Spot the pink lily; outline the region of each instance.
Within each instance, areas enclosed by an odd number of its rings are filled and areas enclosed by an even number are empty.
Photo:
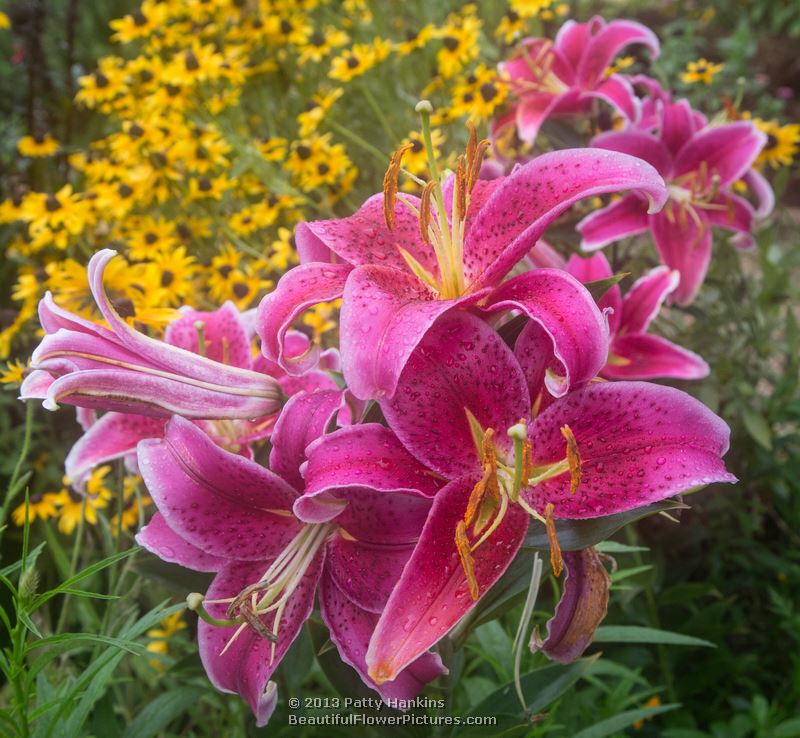
[[[287,376],[279,367],[262,356],[254,357],[251,348],[253,332],[247,324],[244,317],[231,302],[214,311],[204,312],[182,307],[182,316],[167,327],[164,338],[165,344],[183,349],[225,365],[273,376],[285,395],[289,397],[300,391],[312,391],[316,389],[336,389],[337,385],[327,373],[316,369],[300,377]],[[138,442],[146,438],[157,438],[163,435],[166,418],[119,412],[108,412],[84,428],[85,432],[73,446],[65,461],[65,472],[75,488],[81,488],[95,466],[123,457],[128,467],[136,471],[135,453]],[[250,444],[271,434],[277,416],[273,414],[254,419],[194,420],[217,444],[233,452],[250,457]],[[309,340],[302,334],[293,331],[287,338],[291,345],[305,351]],[[323,359],[328,366],[336,357],[328,353]]]
[[[450,481],[438,492],[417,544],[377,624],[366,658],[370,676],[378,683],[392,679],[442,637],[469,612],[509,566],[523,542],[531,516],[545,523],[554,543],[558,519],[598,517],[643,506],[704,483],[736,481],[720,461],[728,446],[729,431],[725,423],[692,397],[672,388],[636,382],[591,383],[556,399],[529,422],[532,398],[544,394],[543,343],[546,339],[537,323],[530,322],[520,335],[512,353],[496,332],[474,315],[456,311],[439,319],[410,357],[393,398],[380,401],[387,422],[405,447],[421,462]],[[332,436],[319,439],[316,451],[333,443]],[[557,548],[553,545],[554,568],[561,564]],[[337,483],[347,485],[343,472]]]
[[[450,176],[440,188],[437,176],[427,187],[423,199],[397,194],[391,180],[401,162],[396,154],[387,176],[386,192],[369,198],[357,213],[347,218],[298,224],[296,237],[301,264],[284,275],[273,292],[265,297],[259,308],[259,332],[264,353],[291,373],[301,373],[316,361],[314,355],[290,355],[283,341],[291,322],[310,305],[342,296],[340,346],[344,376],[355,397],[368,399],[392,396],[407,359],[436,320],[451,310],[482,306],[492,310],[520,310],[542,323],[553,339],[549,351],[563,364],[560,375],[579,382],[583,367],[569,365],[569,335],[576,324],[585,328],[588,363],[607,348],[607,330],[589,294],[568,275],[561,272],[544,277],[533,272],[501,281],[535,244],[550,223],[581,198],[630,188],[643,193],[657,211],[667,194],[654,168],[636,158],[592,149],[565,150],[545,154],[516,169],[510,176],[478,181],[482,149],[473,141],[455,176]],[[551,305],[569,306],[570,322],[552,313]]]
[[[165,560],[216,575],[204,599],[190,595],[190,604],[202,617],[198,633],[201,659],[212,683],[221,691],[239,693],[251,706],[259,726],[266,724],[277,702],[277,689],[270,677],[310,615],[318,591],[322,617],[343,660],[352,665],[383,698],[410,699],[428,682],[446,672],[437,653],[425,653],[398,674],[394,681],[379,685],[369,678],[364,657],[374,625],[412,549],[430,507],[430,498],[438,484],[384,426],[370,425],[344,429],[355,444],[364,451],[360,486],[342,492],[346,505],[339,518],[319,524],[305,524],[291,512],[303,486],[300,472],[309,442],[322,434],[342,405],[342,392],[322,390],[293,396],[286,405],[272,435],[271,470],[219,448],[199,428],[178,416],[168,421],[163,438],[141,441],[138,451],[140,469],[158,512],[137,537],[138,543]],[[375,525],[380,520],[401,522],[397,525]]]
[[[603,134],[593,139],[593,145],[637,156],[649,162],[663,175],[668,184],[669,200],[661,213],[650,213],[644,201],[634,194],[630,194],[583,219],[577,227],[583,237],[582,246],[585,250],[593,250],[623,238],[650,231],[663,263],[680,274],[680,283],[670,298],[682,306],[693,301],[705,277],[711,257],[712,227],[717,226],[737,233],[732,242],[737,249],[750,249],[754,243],[752,234],[755,211],[748,201],[731,191],[731,185],[746,176],[757,189],[760,185],[751,168],[767,137],[751,123],[743,121],[698,129],[699,121],[686,100],[664,104],[660,129],[657,134],[633,129]],[[761,187],[757,194],[761,199],[764,193]]]
[[[618,285],[613,285],[599,301],[599,308],[609,309],[609,325],[611,340],[608,359],[600,374],[609,379],[651,379],[655,378],[698,379],[708,375],[709,367],[700,356],[665,339],[648,333],[649,325],[659,312],[664,301],[678,286],[679,274],[665,266],[659,266],[637,280],[623,298]],[[612,277],[612,269],[603,253],[597,253],[588,258],[572,255],[564,268],[583,283]]]
[[[155,417],[167,417],[176,413],[190,418],[251,419],[273,414],[281,408],[283,394],[276,379],[265,374],[200,356],[184,348],[151,338],[133,329],[120,316],[107,296],[103,284],[103,269],[116,252],[107,248],[96,253],[89,262],[88,269],[90,288],[98,307],[111,329],[91,322],[58,307],[48,292],[39,304],[39,316],[46,335],[33,353],[31,365],[34,370],[22,384],[21,399],[41,398],[46,409],[56,409],[60,401],[84,407],[134,413]]]
[[[656,58],[660,50],[658,39],[650,29],[633,21],[617,20],[607,23],[598,15],[585,23],[567,21],[560,29],[554,42],[541,38],[526,38],[519,45],[513,58],[500,64],[501,73],[508,79],[517,102],[512,111],[498,122],[496,129],[515,123],[519,138],[530,144],[535,140],[542,124],[547,118],[589,114],[594,98],[606,102],[632,122],[639,117],[639,105],[628,77],[614,73],[608,75],[607,70],[615,57],[630,44],[644,44],[649,50],[652,58]]]

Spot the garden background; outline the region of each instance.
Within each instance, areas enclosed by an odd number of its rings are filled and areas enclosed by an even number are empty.
[[[83,269],[92,252],[110,245],[124,254],[106,276],[118,310],[157,335],[184,302],[206,310],[230,299],[242,310],[253,308],[295,259],[291,229],[297,221],[349,213],[379,188],[389,157],[403,139],[415,145],[405,166],[415,174],[426,171],[413,104],[425,96],[434,102],[437,143],[447,152],[462,149],[468,116],[484,131],[506,94],[494,71],[520,33],[551,36],[565,18],[622,17],[640,20],[658,33],[663,51],[649,71],[706,113],[757,117],[771,138],[762,165],[776,192],[777,208],[757,233],[758,249],[742,254],[716,238],[710,275],[698,299],[688,309],[663,313],[657,331],[704,356],[712,371],[703,381],[672,383],[700,398],[733,427],[728,465],[741,481],[689,498],[675,521],[656,515],[622,530],[604,550],[617,559],[609,614],[586,658],[567,671],[535,672],[527,687],[544,695],[557,675],[564,687],[555,701],[542,701],[539,719],[461,735],[732,737],[787,738],[800,735],[800,461],[797,306],[800,292],[800,197],[796,188],[800,106],[800,5],[779,1],[504,3],[274,2],[275,12],[261,20],[252,0],[163,2],[31,0],[0,3],[0,331],[4,389],[0,398],[0,470],[5,490],[0,568],[28,605],[15,611],[10,587],[0,588],[7,666],[15,676],[0,686],[3,734],[126,736],[352,735],[354,729],[288,727],[284,699],[268,728],[257,731],[244,704],[208,685],[194,645],[195,617],[180,605],[188,591],[203,589],[204,581],[133,548],[133,535],[152,509],[139,479],[117,462],[94,471],[82,498],[62,480],[64,456],[82,431],[71,408],[52,413],[16,400],[24,366],[38,340],[35,306],[47,288],[70,310],[88,310],[90,299]],[[525,594],[520,591],[484,613],[447,685],[425,693],[446,698],[449,715],[504,713],[506,704],[493,692],[512,678],[512,641]],[[277,673],[283,696],[324,697],[359,694],[352,675],[327,649],[324,627],[313,620]],[[323,345],[335,339],[335,303],[307,314],[304,329]],[[638,274],[656,263],[653,251],[624,245],[609,251],[612,262]],[[564,254],[574,250],[573,219],[556,224],[547,239]],[[544,589],[534,618],[541,626],[552,611],[553,593]],[[684,635],[635,638],[630,625]],[[574,132],[554,126],[547,135],[566,146]],[[526,654],[525,672],[544,666],[542,655]],[[624,56],[621,66],[644,65],[644,59]],[[411,728],[379,735],[423,735]],[[26,489],[32,523],[24,526]]]

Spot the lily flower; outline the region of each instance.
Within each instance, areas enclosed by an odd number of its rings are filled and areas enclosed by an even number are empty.
[[[501,74],[505,76],[517,101],[511,112],[498,121],[497,130],[513,123],[521,140],[531,144],[536,138],[542,124],[547,118],[589,114],[594,98],[606,102],[632,122],[639,116],[639,104],[628,77],[615,73],[607,73],[612,61],[624,48],[632,44],[642,44],[648,48],[652,58],[657,58],[660,50],[658,39],[650,29],[633,21],[617,20],[607,23],[598,15],[585,23],[567,21],[560,29],[554,42],[541,38],[527,38],[520,43],[513,58],[500,65]]]
[[[511,175],[490,180],[477,179],[487,142],[478,143],[472,129],[465,156],[460,157],[456,174],[440,179],[434,154],[429,162],[433,176],[419,199],[396,192],[404,147],[394,154],[384,182],[384,192],[368,199],[356,214],[346,218],[298,224],[296,237],[301,264],[285,274],[259,307],[259,330],[265,355],[292,373],[302,373],[317,359],[312,355],[289,355],[282,339],[294,319],[312,304],[342,296],[340,343],[343,373],[352,392],[362,400],[392,396],[408,358],[436,320],[451,310],[480,306],[521,310],[548,323],[558,323],[549,306],[571,304],[580,330],[592,331],[594,346],[589,355],[604,351],[608,336],[589,293],[562,271],[544,278],[533,272],[501,281],[521,261],[551,223],[579,199],[630,188],[644,194],[655,212],[667,197],[662,180],[650,165],[633,157],[592,149],[563,150],[545,154],[514,170]],[[417,105],[422,112],[423,132],[428,131],[429,102]],[[559,337],[554,334],[551,353],[560,354]],[[573,329],[564,323],[559,330],[568,333]]]
[[[178,414],[189,418],[250,419],[273,414],[282,406],[283,393],[275,377],[198,354],[184,348],[148,337],[129,326],[114,307],[103,286],[103,270],[117,252],[107,249],[95,253],[88,265],[89,282],[93,297],[109,328],[91,322],[58,307],[49,292],[39,303],[39,316],[46,335],[33,353],[31,365],[34,370],[22,384],[21,399],[42,398],[45,408],[53,410],[62,402],[84,407],[134,413],[158,418]]]
[[[666,266],[659,266],[638,279],[623,298],[619,285],[613,285],[598,302],[599,308],[609,309],[610,348],[607,362],[600,372],[601,376],[610,379],[637,379],[641,380],[659,378],[686,379],[699,379],[708,375],[709,367],[700,356],[665,339],[648,333],[648,328],[661,309],[664,301],[678,286],[680,275]],[[614,272],[603,253],[599,252],[587,259],[572,255],[565,266],[566,270],[583,283],[610,278]]]
[[[291,377],[263,356],[253,356],[251,348],[253,331],[246,318],[230,301],[217,310],[206,312],[181,307],[181,317],[169,324],[164,337],[164,343],[226,365],[264,374],[275,379],[287,398],[298,392],[337,388],[336,382],[325,372],[315,368],[300,377]],[[73,446],[65,460],[65,474],[79,490],[94,468],[117,458],[124,458],[129,469],[136,471],[136,446],[141,439],[162,437],[167,418],[108,411],[98,419],[94,418],[84,428],[85,432]],[[271,435],[277,416],[273,413],[256,419],[206,419],[193,421],[219,445],[232,452],[251,457],[250,444]],[[297,350],[306,350],[309,338],[298,332],[291,332],[286,339]],[[323,358],[323,364],[330,366],[335,357],[330,351]]]
[[[168,421],[163,438],[142,441],[138,446],[139,468],[158,511],[136,540],[162,559],[199,571],[216,573],[205,597],[192,594],[186,601],[201,617],[198,633],[200,655],[211,682],[222,691],[240,694],[252,708],[259,726],[267,723],[277,703],[277,687],[269,678],[311,614],[318,591],[322,617],[343,660],[352,665],[383,698],[411,699],[429,681],[446,672],[437,653],[425,653],[397,674],[396,680],[378,685],[367,674],[365,655],[371,633],[422,527],[438,484],[384,426],[368,425],[345,429],[366,453],[361,457],[362,482],[353,486],[353,502],[346,502],[341,518],[306,525],[291,511],[302,490],[301,469],[309,442],[323,434],[343,405],[342,391],[322,390],[294,395],[284,408],[273,432],[270,470],[219,447],[197,426],[178,416]],[[403,522],[397,525],[375,525],[380,520]]]
[[[686,100],[664,105],[659,132],[654,133],[632,129],[603,134],[592,140],[594,146],[638,156],[653,165],[668,183],[669,201],[659,213],[651,213],[645,201],[632,193],[585,217],[577,227],[583,237],[582,249],[595,250],[620,239],[650,231],[662,262],[680,274],[680,283],[670,298],[680,305],[688,305],[693,301],[705,277],[711,259],[712,227],[720,227],[737,233],[732,242],[737,249],[751,249],[754,244],[752,234],[755,211],[747,200],[731,191],[732,185],[745,176],[752,183],[760,200],[765,194],[752,172],[752,166],[767,137],[751,123],[744,121],[698,128],[698,119]]]
[[[605,516],[651,504],[701,484],[735,481],[720,459],[728,448],[729,428],[697,400],[675,389],[641,382],[592,382],[552,401],[540,414],[531,414],[531,398],[543,395],[547,355],[540,350],[547,337],[535,321],[528,322],[511,350],[494,330],[473,314],[454,312],[439,319],[410,357],[393,397],[380,403],[390,428],[415,458],[449,482],[437,492],[418,542],[379,619],[366,656],[370,676],[377,684],[393,679],[470,612],[511,563],[523,542],[531,517],[545,524],[551,544],[551,561],[557,573],[563,565],[557,538],[557,520]],[[314,453],[334,442],[332,437],[322,437]],[[346,487],[348,470],[342,470],[338,483]]]

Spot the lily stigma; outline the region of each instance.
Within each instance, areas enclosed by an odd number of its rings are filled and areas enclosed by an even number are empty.
[[[285,609],[292,595],[303,580],[308,570],[336,527],[334,524],[306,524],[269,566],[259,580],[246,587],[235,597],[207,601],[198,593],[192,593],[187,598],[187,606],[211,625],[226,627],[238,625],[237,629],[218,655],[222,656],[229,649],[248,626],[263,638],[272,643],[270,663],[274,661],[281,620]],[[210,603],[228,604],[227,619],[214,618],[203,607],[203,601]],[[275,612],[271,631],[267,628],[260,617]],[[279,514],[284,511],[271,510]]]
[[[472,599],[477,600],[480,594],[477,580],[474,574],[473,552],[486,542],[502,522],[510,504],[517,504],[533,517],[545,525],[551,549],[551,563],[554,574],[559,576],[563,568],[563,561],[556,534],[552,503],[548,503],[543,517],[520,496],[522,490],[567,472],[570,476],[570,494],[574,496],[580,485],[582,474],[582,464],[575,436],[567,424],[559,429],[566,442],[565,458],[555,463],[536,467],[532,462],[532,448],[528,433],[527,423],[522,419],[506,431],[514,443],[514,463],[507,463],[498,453],[493,441],[494,429],[483,431],[472,414],[466,410],[475,442],[481,458],[483,475],[471,492],[463,519],[458,521],[455,533],[455,541],[461,565],[467,578]]]
[[[384,207],[384,221],[390,230],[394,227],[395,203],[398,199],[417,216],[421,239],[433,248],[438,266],[438,275],[433,274],[406,250],[399,246],[400,253],[414,274],[443,299],[458,298],[467,292],[464,270],[464,238],[466,218],[472,193],[478,180],[484,156],[490,144],[487,138],[478,142],[475,128],[471,121],[467,123],[469,136],[465,155],[459,155],[453,179],[451,206],[452,217],[448,217],[443,182],[451,173],[439,171],[430,128],[430,115],[433,109],[429,101],[421,100],[415,108],[421,118],[422,132],[431,178],[427,183],[406,172],[423,187],[418,208],[407,199],[398,194],[398,181],[404,154],[414,146],[410,143],[401,146],[393,155],[383,181]]]

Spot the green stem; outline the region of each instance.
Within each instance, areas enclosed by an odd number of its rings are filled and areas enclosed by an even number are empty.
[[[81,507],[81,513],[75,538],[70,564],[68,579],[72,578],[76,573],[78,561],[81,551],[85,527],[85,513],[88,499],[84,498]],[[67,594],[64,600],[55,631],[56,634],[61,633],[66,623],[67,615],[69,607],[70,596]]]
[[[390,157],[360,136],[351,131],[347,128],[332,120],[328,119],[325,123],[339,134],[346,138],[366,151],[371,154],[385,167]]]
[[[14,469],[11,476],[4,501],[0,510],[0,539],[2,538],[3,528],[8,511],[11,504],[18,491],[16,488],[20,477],[23,466],[29,451],[32,433],[34,406],[32,401],[26,402],[26,410],[25,427],[22,446]]]
[[[522,688],[520,676],[521,659],[524,639],[529,627],[531,618],[534,610],[541,582],[542,562],[537,551],[534,558],[529,588],[518,629],[516,633],[513,646],[514,658],[514,680],[515,690],[524,712],[528,713],[528,708]]]
[[[360,88],[365,98],[375,114],[384,130],[392,143],[397,143],[400,139],[393,130],[389,122],[369,88],[366,84],[362,84]]]

